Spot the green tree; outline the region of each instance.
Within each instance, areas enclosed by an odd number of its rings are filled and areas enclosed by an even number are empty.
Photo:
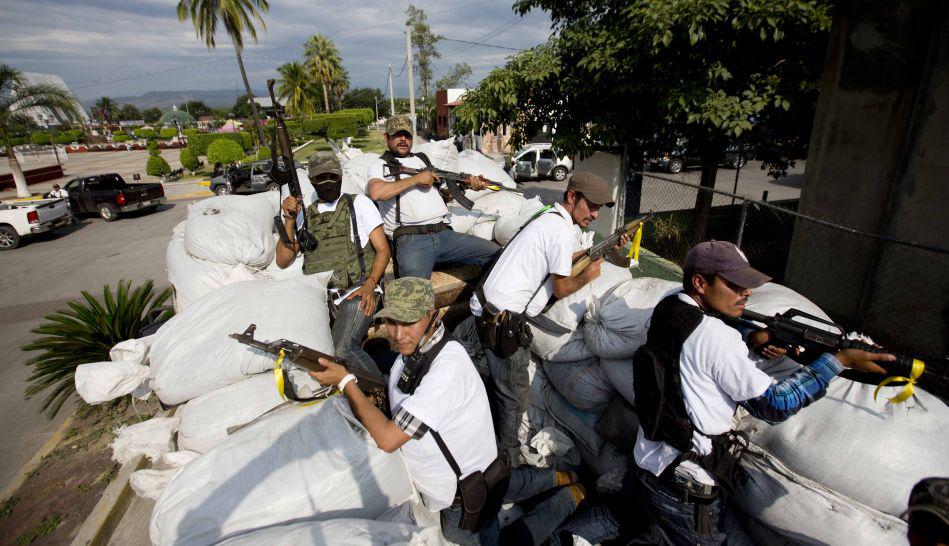
[[[350,87],[350,82],[348,70],[344,67],[341,66],[330,83],[330,89],[333,106],[338,109],[342,107],[342,99],[348,91]]]
[[[457,63],[440,79],[435,83],[435,89],[464,88],[469,87],[469,81],[473,71],[471,67],[466,63]]]
[[[182,22],[190,18],[195,28],[197,36],[204,41],[207,47],[212,50],[215,46],[215,34],[219,24],[223,24],[225,32],[229,35],[233,43],[239,67],[248,97],[252,116],[261,142],[266,140],[244,67],[241,53],[244,47],[243,35],[246,31],[256,44],[257,36],[255,20],[263,29],[267,28],[261,15],[269,10],[268,0],[179,0],[177,11],[178,18]]]
[[[200,166],[200,162],[198,158],[189,147],[181,148],[179,159],[183,167],[193,173]]]
[[[382,91],[376,88],[361,87],[349,90],[343,97],[342,104],[342,108],[367,108],[375,110],[377,103],[384,103],[384,95]]]
[[[797,0],[786,2],[763,2],[759,0],[668,0],[664,2],[637,1],[626,3],[554,0],[519,0],[514,9],[523,15],[536,7],[550,12],[556,37],[548,43],[513,57],[504,68],[493,71],[455,112],[464,120],[460,129],[512,122],[518,141],[546,124],[557,126],[553,141],[564,150],[585,153],[597,145],[618,143],[629,147],[632,158],[646,150],[669,150],[683,141],[703,159],[701,186],[713,187],[719,157],[726,146],[739,142],[778,171],[806,153],[831,22],[830,0]],[[696,234],[703,239],[712,193],[698,191]]]
[[[19,70],[0,63],[0,132],[16,187],[18,197],[29,197],[30,195],[22,169],[14,153],[12,137],[17,127],[29,127],[35,125],[27,113],[34,109],[39,109],[50,112],[55,112],[57,117],[73,120],[80,120],[80,107],[77,98],[66,90],[57,86],[49,84],[28,85]]]
[[[143,119],[142,114],[138,108],[135,105],[126,103],[121,106],[118,111],[117,116],[118,119],[124,121],[141,120]]]
[[[50,391],[41,406],[49,418],[55,417],[62,405],[75,391],[74,373],[77,365],[109,360],[109,350],[118,342],[138,337],[142,327],[147,325],[148,316],[171,297],[172,289],[168,288],[156,295],[153,290],[153,281],[148,280],[130,292],[131,281],[121,280],[114,293],[109,286],[104,286],[102,299],[98,299],[85,290],[81,292],[84,301],[71,301],[67,303],[68,308],[44,317],[48,321],[30,332],[43,336],[23,346],[22,351],[43,351],[25,363],[34,369],[27,381],[26,397],[30,398],[44,391]],[[171,317],[172,311],[165,311],[156,318],[162,321]]]
[[[158,144],[156,140],[148,140],[146,146],[149,156],[159,156],[160,154]]]
[[[169,174],[171,170],[170,166],[162,156],[157,154],[149,156],[146,165],[146,173],[150,176],[163,176]]]
[[[161,117],[163,113],[160,108],[155,107],[149,108],[142,111],[142,119],[147,123],[154,123],[158,121]]]
[[[222,164],[228,164],[241,161],[245,155],[241,146],[232,140],[226,139],[220,139],[212,141],[208,146],[206,154],[209,164],[221,163]]]
[[[231,115],[230,111],[226,108],[211,108],[211,112],[210,115],[216,120],[226,120]]]
[[[315,114],[315,107],[313,103],[314,91],[314,83],[306,69],[302,63],[295,61],[278,66],[280,78],[277,82],[276,91],[280,100],[284,102],[288,115],[295,117],[305,117]]]
[[[323,91],[324,107],[326,113],[330,112],[330,87],[334,80],[338,78],[339,73],[342,69],[342,61],[338,50],[332,40],[319,33],[307,39],[304,45],[304,61],[311,72],[314,80],[320,82]]]
[[[244,94],[239,96],[236,100],[231,112],[235,118],[244,119],[251,117],[253,114],[253,108],[251,98],[249,95]]]
[[[433,59],[442,58],[436,47],[441,36],[431,33],[431,29],[427,22],[427,16],[423,10],[411,4],[406,11],[407,19],[405,25],[409,28],[413,50],[413,59],[417,76],[422,84],[423,97],[428,97],[430,87],[433,77]]]
[[[210,107],[206,105],[203,101],[197,100],[189,100],[181,108],[190,114],[193,118],[198,119],[199,117],[211,115],[212,111]]]
[[[111,123],[118,119],[120,109],[118,105],[114,100],[107,96],[103,96],[95,102],[95,117]]]

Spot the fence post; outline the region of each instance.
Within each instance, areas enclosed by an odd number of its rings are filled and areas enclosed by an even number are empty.
[[[748,208],[748,201],[744,199],[741,210],[740,221],[735,245],[740,249],[741,247],[743,235]]]

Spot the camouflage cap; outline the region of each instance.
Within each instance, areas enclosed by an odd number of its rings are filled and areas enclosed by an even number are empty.
[[[391,136],[400,131],[406,131],[411,134],[413,134],[413,127],[411,118],[407,115],[401,114],[389,117],[385,126],[385,133]]]
[[[386,284],[385,291],[384,308],[375,314],[376,319],[384,318],[404,323],[414,323],[422,319],[428,312],[433,310],[435,301],[433,288],[431,280],[414,277],[402,277]]]
[[[330,173],[342,176],[342,171],[340,161],[334,152],[326,151],[321,152],[317,152],[310,156],[308,163],[308,177],[312,179],[319,175],[323,174]]]

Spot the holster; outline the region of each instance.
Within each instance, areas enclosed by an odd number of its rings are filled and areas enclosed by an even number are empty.
[[[460,501],[462,513],[459,525],[460,530],[477,531],[485,527],[489,521],[497,515],[503,502],[503,498],[507,490],[510,477],[510,467],[499,457],[483,472],[477,471],[458,481],[458,491],[457,496]]]
[[[497,357],[505,359],[510,357],[520,348],[529,348],[532,341],[532,333],[528,324],[526,315],[505,311],[492,314],[486,306],[482,311],[482,316],[476,319],[476,326],[479,337],[483,346],[492,350]]]

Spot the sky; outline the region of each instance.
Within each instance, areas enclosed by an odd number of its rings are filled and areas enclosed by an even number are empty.
[[[83,102],[103,96],[137,96],[152,90],[215,90],[242,86],[231,40],[222,31],[216,35],[217,49],[209,50],[196,36],[191,21],[179,22],[176,12],[177,0],[1,0],[0,5],[0,61],[23,71],[58,74]],[[550,19],[545,12],[532,12],[522,18],[512,11],[513,0],[381,1],[270,0],[270,11],[264,15],[266,30],[258,29],[258,43],[245,36],[244,64],[253,90],[265,89],[265,80],[275,76],[278,65],[301,58],[304,40],[319,32],[333,39],[349,72],[352,87],[377,87],[385,91],[387,64],[393,66],[393,83],[395,97],[408,96],[404,26],[406,8],[412,3],[426,12],[432,31],[444,37],[522,49],[544,42],[550,34]],[[474,69],[471,84],[475,84],[516,51],[443,41],[437,45],[444,58],[435,60],[435,81],[456,63],[466,62]]]

